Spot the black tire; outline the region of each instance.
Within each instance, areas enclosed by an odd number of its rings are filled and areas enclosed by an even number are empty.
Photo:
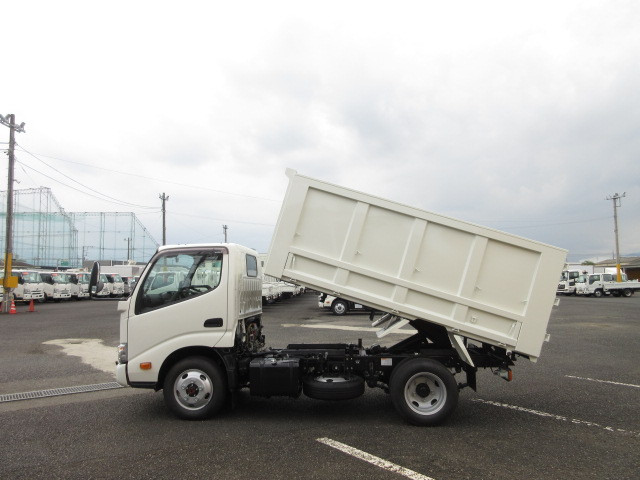
[[[205,357],[188,357],[176,363],[169,371],[164,380],[163,393],[166,404],[173,413],[180,418],[190,420],[199,420],[211,417],[223,407],[227,396],[227,383],[222,369],[213,361]]]
[[[629,289],[624,289],[622,293],[623,296],[626,297],[631,297],[633,294],[634,293],[633,290]]]
[[[348,311],[348,303],[343,300],[335,300],[332,304],[331,308],[333,313],[336,315],[340,316],[345,315]]]
[[[446,367],[439,362],[424,358],[413,358],[400,363],[392,372],[389,384],[392,402],[397,411],[408,423],[418,426],[431,426],[439,424],[446,420],[456,408],[458,399],[458,387],[454,377]]]
[[[599,298],[603,296],[603,290],[601,289],[596,289],[593,294],[594,297]]]
[[[356,376],[320,376],[307,378],[303,380],[303,391],[306,396],[310,398],[322,400],[346,400],[355,398],[360,396],[364,393],[365,387],[365,383],[363,378]]]

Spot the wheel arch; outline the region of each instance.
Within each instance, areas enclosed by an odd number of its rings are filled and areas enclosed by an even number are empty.
[[[188,357],[203,357],[211,359],[223,369],[227,374],[227,381],[230,389],[232,382],[235,378],[230,375],[230,369],[229,360],[225,361],[225,357],[217,350],[213,348],[204,346],[191,346],[177,350],[168,356],[163,363],[160,369],[155,389],[157,391],[161,390],[167,374],[174,364]]]

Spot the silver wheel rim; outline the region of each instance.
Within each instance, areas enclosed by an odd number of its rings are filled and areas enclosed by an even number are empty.
[[[446,403],[447,393],[444,383],[441,378],[432,373],[426,372],[422,372],[412,376],[405,384],[404,393],[405,400],[407,404],[412,410],[420,415],[433,415],[442,409]]]
[[[204,408],[211,401],[213,390],[213,383],[208,375],[203,371],[196,369],[190,369],[182,372],[176,379],[174,383],[174,395],[178,403],[183,407],[190,410],[198,410]]]
[[[342,303],[337,303],[334,307],[334,312],[338,314],[341,314],[345,312],[346,310],[345,305]]]

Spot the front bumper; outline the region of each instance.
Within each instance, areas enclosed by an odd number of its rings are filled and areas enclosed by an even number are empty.
[[[117,383],[123,386],[128,386],[127,373],[126,368],[127,370],[127,364],[117,364],[116,369],[116,379]]]

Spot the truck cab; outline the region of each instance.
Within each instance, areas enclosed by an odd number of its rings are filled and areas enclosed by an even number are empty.
[[[557,294],[568,295],[572,295],[576,294],[576,279],[583,273],[579,270],[564,270],[561,275],[558,285],[557,290]]]
[[[69,272],[68,274],[71,285],[71,298],[78,300],[89,297],[89,293],[88,289],[89,283],[89,279],[90,275],[86,272]]]
[[[18,286],[13,291],[14,299],[17,301],[21,301],[28,302],[32,300],[37,301],[43,301],[44,297],[44,288],[43,281],[38,271],[16,271],[15,274],[18,278]]]
[[[52,300],[55,302],[59,302],[62,300],[67,300],[71,298],[69,281],[66,274],[59,272],[41,272],[41,276],[43,280],[44,292],[44,297],[45,301]]]
[[[185,399],[174,394],[174,382],[180,388],[189,386],[170,374],[183,359],[205,355],[226,368],[229,359],[222,350],[250,344],[255,348],[259,335],[262,308],[260,271],[256,251],[234,244],[207,244],[189,246],[161,247],[149,263],[131,297],[119,302],[121,343],[117,368],[117,381],[123,385],[160,389],[167,388],[170,405],[177,403],[190,411],[198,395]]]
[[[122,277],[117,273],[104,273],[107,281],[110,285],[110,291],[109,295],[112,297],[120,297],[124,296],[125,290],[125,286]]]

